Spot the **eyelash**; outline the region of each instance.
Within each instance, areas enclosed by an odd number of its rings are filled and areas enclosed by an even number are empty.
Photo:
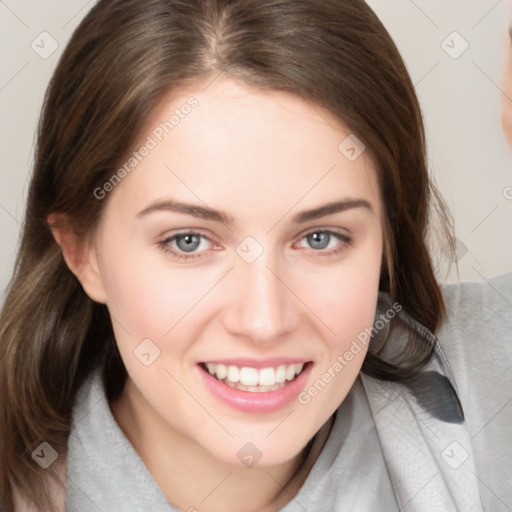
[[[170,243],[179,238],[189,235],[194,235],[207,240],[212,243],[214,243],[210,238],[198,232],[192,231],[187,231],[175,234],[160,241],[158,245],[164,253],[169,254],[179,261],[189,261],[194,259],[203,257],[202,253],[194,254],[181,253],[170,247]],[[352,238],[339,232],[327,229],[315,229],[304,234],[299,241],[300,241],[312,234],[327,234],[339,239],[342,244],[342,248],[328,250],[328,251],[311,249],[313,255],[317,257],[333,257],[339,255],[348,247],[352,246]]]

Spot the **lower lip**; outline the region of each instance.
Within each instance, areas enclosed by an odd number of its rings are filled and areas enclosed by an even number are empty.
[[[308,363],[301,373],[294,379],[278,390],[265,392],[252,392],[235,389],[221,382],[197,365],[197,368],[207,388],[217,397],[222,401],[234,408],[244,412],[271,412],[279,410],[290,403],[296,398],[303,388],[311,369],[312,363]]]

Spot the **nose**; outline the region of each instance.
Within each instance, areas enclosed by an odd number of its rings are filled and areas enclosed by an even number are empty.
[[[266,251],[250,264],[241,258],[237,258],[229,279],[229,290],[226,290],[226,305],[224,318],[225,328],[233,335],[245,338],[256,344],[273,344],[281,339],[296,327],[299,315],[296,304],[297,300],[293,292],[286,283],[285,274],[270,255],[270,251]]]

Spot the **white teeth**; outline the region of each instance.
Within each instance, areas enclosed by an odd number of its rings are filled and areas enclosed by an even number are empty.
[[[282,387],[282,383],[293,380],[302,370],[305,364],[300,363],[287,365],[283,364],[276,367],[270,367],[259,369],[248,367],[240,367],[232,365],[227,366],[222,364],[211,363],[207,363],[206,368],[211,375],[216,376],[217,380],[223,381],[232,387],[236,387],[243,390],[257,392],[268,391]]]
[[[276,382],[276,373],[273,368],[264,368],[259,371],[259,385],[262,386],[271,386],[275,384]]]
[[[241,367],[239,381],[242,385],[249,386],[257,386],[259,382],[258,370],[254,368],[246,367]]]
[[[234,383],[239,382],[240,374],[240,369],[236,366],[232,366],[232,365],[227,367],[227,380]]]
[[[219,380],[224,380],[222,379],[226,378],[228,371],[226,366],[221,364],[217,364],[216,367],[216,371],[215,369],[212,373],[210,370],[211,375],[216,373]]]
[[[286,380],[286,366],[284,365],[280,365],[277,369],[275,377],[276,382],[279,383],[284,383]]]

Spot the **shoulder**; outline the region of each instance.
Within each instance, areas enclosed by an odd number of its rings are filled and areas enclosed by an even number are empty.
[[[510,318],[512,303],[512,272],[498,275],[482,281],[474,282],[469,281],[453,283],[443,283],[441,287],[447,310],[448,321],[452,321],[461,318],[466,320],[473,318],[487,317],[505,314]],[[492,308],[490,311],[488,307]]]
[[[446,317],[438,332],[439,341],[451,364],[456,367],[461,365],[472,366],[472,362],[477,361],[486,369],[486,363],[490,364],[498,357],[504,361],[512,359],[512,273],[507,273],[479,282],[445,283],[441,287],[446,307]]]
[[[462,383],[471,373],[473,381],[476,374],[490,377],[502,366],[512,362],[512,273],[508,273],[480,282],[445,283],[441,287],[446,307],[446,317],[437,334],[441,346],[447,357],[456,379]]]
[[[512,458],[512,448],[509,431],[512,420],[512,326],[512,272],[480,282],[466,282],[445,284],[441,286],[446,305],[447,316],[437,334],[438,339],[454,376],[456,387],[462,404],[474,454],[476,471],[479,478],[480,493],[486,510],[499,510],[503,503],[512,503],[512,491],[507,476]]]

